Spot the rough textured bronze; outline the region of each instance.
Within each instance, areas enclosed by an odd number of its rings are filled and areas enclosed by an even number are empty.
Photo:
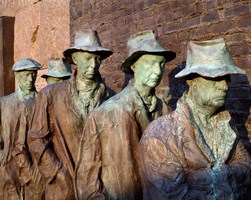
[[[23,59],[14,64],[13,70],[18,81],[17,89],[15,93],[0,98],[0,142],[1,140],[0,149],[0,199],[7,200],[11,199],[15,200],[24,199],[32,199],[39,200],[43,198],[44,194],[44,186],[42,178],[38,170],[36,163],[33,163],[27,146],[27,132],[30,125],[32,110],[36,93],[34,85],[35,83],[37,71],[40,67],[40,64],[30,59]],[[19,71],[17,70],[25,63],[29,66],[25,70]]]
[[[75,199],[73,183],[73,179],[82,130],[87,116],[90,111],[101,104],[107,97],[106,88],[102,80],[98,70],[100,65],[100,56],[95,54],[95,52],[89,53],[88,52],[76,51],[69,55],[77,67],[74,71],[70,79],[62,82],[50,85],[39,92],[35,102],[34,110],[32,120],[31,128],[28,134],[28,142],[31,154],[33,158],[38,164],[39,169],[46,182],[46,189],[45,198],[48,199],[68,200]]]
[[[227,86],[228,75],[237,73],[242,74],[242,71],[231,65],[224,65],[229,57],[216,51],[209,52],[214,49],[214,39],[210,49],[210,41],[205,45],[204,41],[196,44],[190,43],[190,45],[204,44],[199,52],[195,53],[188,61],[205,58],[217,52],[217,64],[209,62],[206,66],[201,63],[200,67],[193,65],[186,66],[179,74],[184,72],[188,72],[186,77],[189,88],[178,102],[177,107],[175,111],[152,122],[145,131],[139,144],[140,160],[140,166],[143,177],[142,181],[144,188],[144,199],[151,199],[250,199],[250,193],[251,183],[250,179],[251,167],[251,158],[244,143],[249,142],[242,137],[240,133],[236,134],[229,124],[231,118],[228,111],[222,111],[227,93],[228,85]],[[214,69],[220,73],[215,78],[215,73]],[[207,73],[202,74],[206,77],[199,76],[202,71]],[[224,70],[222,72],[218,71],[220,67]],[[202,48],[208,48],[205,52]]]
[[[222,151],[221,163],[217,167],[217,161],[214,154],[204,139],[200,127],[195,124],[193,120],[193,114],[185,101],[179,100],[177,105],[177,109],[172,114],[162,117],[155,121],[147,128],[141,141],[139,150],[141,154],[142,164],[142,169],[144,176],[144,195],[146,199],[239,199],[249,199],[251,162],[250,157],[243,145],[242,141],[236,140],[234,134],[230,135],[225,133],[225,128],[229,129],[228,121],[231,119],[220,113],[216,118],[215,124],[225,124],[220,129],[222,130],[212,135],[212,139]]]
[[[151,48],[152,40],[148,45],[148,51],[143,53],[138,59],[131,63],[130,69],[134,72],[134,78],[125,89],[105,102],[98,108],[93,111],[88,118],[83,132],[79,157],[76,169],[76,183],[78,198],[83,199],[142,199],[142,191],[140,174],[138,168],[138,158],[137,149],[139,141],[144,130],[151,121],[161,115],[163,108],[163,104],[161,100],[156,97],[154,89],[159,83],[163,74],[164,67],[166,60],[164,56],[155,54],[154,48]],[[143,32],[143,34],[139,33],[133,37],[136,42],[140,38],[147,42],[144,38],[149,36]],[[128,49],[135,47],[138,42],[128,43]],[[154,37],[154,43],[160,45]],[[136,51],[142,51],[139,47]]]
[[[46,79],[46,82],[49,84],[51,84],[63,81],[64,80],[66,80],[70,78],[72,72],[70,64],[65,62],[61,59],[49,59],[48,64],[48,72],[42,75],[41,77]]]

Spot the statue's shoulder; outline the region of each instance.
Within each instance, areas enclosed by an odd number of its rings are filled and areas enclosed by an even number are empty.
[[[11,103],[9,102],[17,99],[17,96],[15,92],[13,93],[12,93],[8,95],[0,97],[0,102],[4,103],[5,102]]]
[[[172,122],[172,117],[173,113],[170,113],[166,115],[160,117],[155,120],[154,120],[149,124],[147,128],[144,132],[144,137],[152,137],[157,138],[161,140],[165,140],[165,138],[169,135],[167,134],[172,134],[172,128],[174,124]]]
[[[132,99],[129,92],[127,88],[126,88],[117,94],[111,97],[107,100],[102,103],[97,109],[95,109],[96,111],[105,110],[108,112],[109,111],[116,111],[114,110],[118,109],[122,110],[126,108],[125,107],[129,106]]]
[[[53,96],[58,94],[62,95],[67,89],[69,86],[70,88],[70,80],[65,80],[65,81],[49,85],[48,85],[40,91],[39,90],[40,95]]]

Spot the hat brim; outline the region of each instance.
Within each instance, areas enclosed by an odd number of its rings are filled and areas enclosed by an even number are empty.
[[[199,74],[200,76],[212,78],[219,77],[232,74],[247,74],[243,70],[235,66],[221,66],[210,68],[211,67],[201,66],[197,66],[190,68],[186,68],[181,71],[177,74],[176,73],[175,78],[179,78],[184,77],[191,74]]]
[[[72,58],[72,53],[79,52],[79,51],[82,52],[94,53],[95,54],[100,55],[101,59],[101,60],[105,59],[114,53],[108,49],[101,47],[88,47],[82,46],[80,47],[72,47],[64,51],[63,54],[67,62],[71,63],[69,64],[74,64]]]
[[[71,76],[71,73],[63,73],[65,74],[59,73],[55,73],[49,72],[47,73],[42,75],[41,77],[44,78],[53,77],[58,78],[62,78]]]
[[[166,62],[168,62],[176,58],[176,53],[172,51],[155,51],[157,52],[151,51],[138,51],[136,52],[135,52],[124,61],[121,66],[121,70],[126,73],[131,74],[133,74],[134,73],[131,68],[131,65],[137,61],[142,55],[148,54],[153,55],[157,55],[164,56],[166,60]]]
[[[42,68],[36,67],[32,67],[26,66],[28,67],[22,67],[14,70],[14,69],[12,70],[16,72],[23,71],[37,71],[41,69]]]

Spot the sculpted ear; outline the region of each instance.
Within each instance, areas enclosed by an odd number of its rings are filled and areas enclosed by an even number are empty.
[[[72,55],[72,60],[75,65],[76,63],[76,53],[72,53],[71,57]]]
[[[19,79],[20,75],[18,72],[14,72],[16,78]]]
[[[136,63],[132,64],[130,68],[131,68],[133,72],[135,72],[135,68],[136,68],[135,64]]]
[[[192,80],[186,80],[186,82],[188,85],[190,87],[192,83]]]

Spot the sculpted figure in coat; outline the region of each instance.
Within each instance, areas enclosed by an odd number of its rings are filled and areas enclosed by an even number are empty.
[[[72,74],[71,78],[62,82],[50,85],[39,92],[36,100],[32,120],[31,128],[28,135],[28,142],[33,159],[37,161],[39,169],[46,182],[46,199],[63,199],[68,200],[75,199],[73,183],[73,178],[82,131],[87,115],[92,109],[100,105],[107,97],[106,88],[99,73],[99,68],[102,60],[110,56],[113,53],[107,49],[102,47],[96,31],[85,30],[76,33],[75,40],[75,46],[64,51],[64,55],[68,61],[76,64],[76,69]]]
[[[61,82],[70,78],[72,72],[71,70],[71,66],[70,64],[65,62],[61,59],[50,59],[48,62],[48,72],[42,75],[41,77],[45,79],[48,84],[52,84],[56,83]]]
[[[41,68],[40,64],[31,59],[22,59],[13,64],[13,71],[18,82],[16,92],[0,98],[0,136],[1,140],[0,159],[0,177],[1,181],[0,186],[0,199],[33,199],[35,200],[42,199],[44,194],[43,182],[37,168],[36,164],[32,162],[26,142],[28,129],[30,125],[30,121],[34,100],[37,94],[35,86],[35,82],[37,74],[37,70]]]
[[[161,115],[163,103],[155,96],[154,89],[160,82],[164,69],[165,63],[174,59],[176,55],[174,52],[164,50],[156,40],[155,35],[152,31],[145,31],[133,35],[128,41],[129,56],[123,63],[121,68],[124,72],[134,74],[134,78],[130,82],[128,86],[119,93],[105,102],[91,113],[86,122],[81,141],[81,146],[76,171],[76,183],[78,198],[83,199],[142,199],[142,193],[140,177],[138,169],[138,162],[137,149],[139,141],[144,130],[151,121]]]
[[[205,41],[194,41],[188,43],[187,58],[186,67],[176,75],[176,78],[186,77],[189,88],[178,102],[176,110],[169,114],[161,117],[154,121],[148,126],[143,135],[139,145],[139,149],[141,161],[141,167],[143,176],[144,194],[145,199],[197,199],[201,200],[208,199],[250,199],[250,183],[251,161],[250,156],[244,146],[241,138],[239,138],[229,124],[230,119],[230,115],[228,111],[222,109],[228,88],[228,79],[230,74],[244,74],[244,71],[235,66],[225,43],[223,39]]]

